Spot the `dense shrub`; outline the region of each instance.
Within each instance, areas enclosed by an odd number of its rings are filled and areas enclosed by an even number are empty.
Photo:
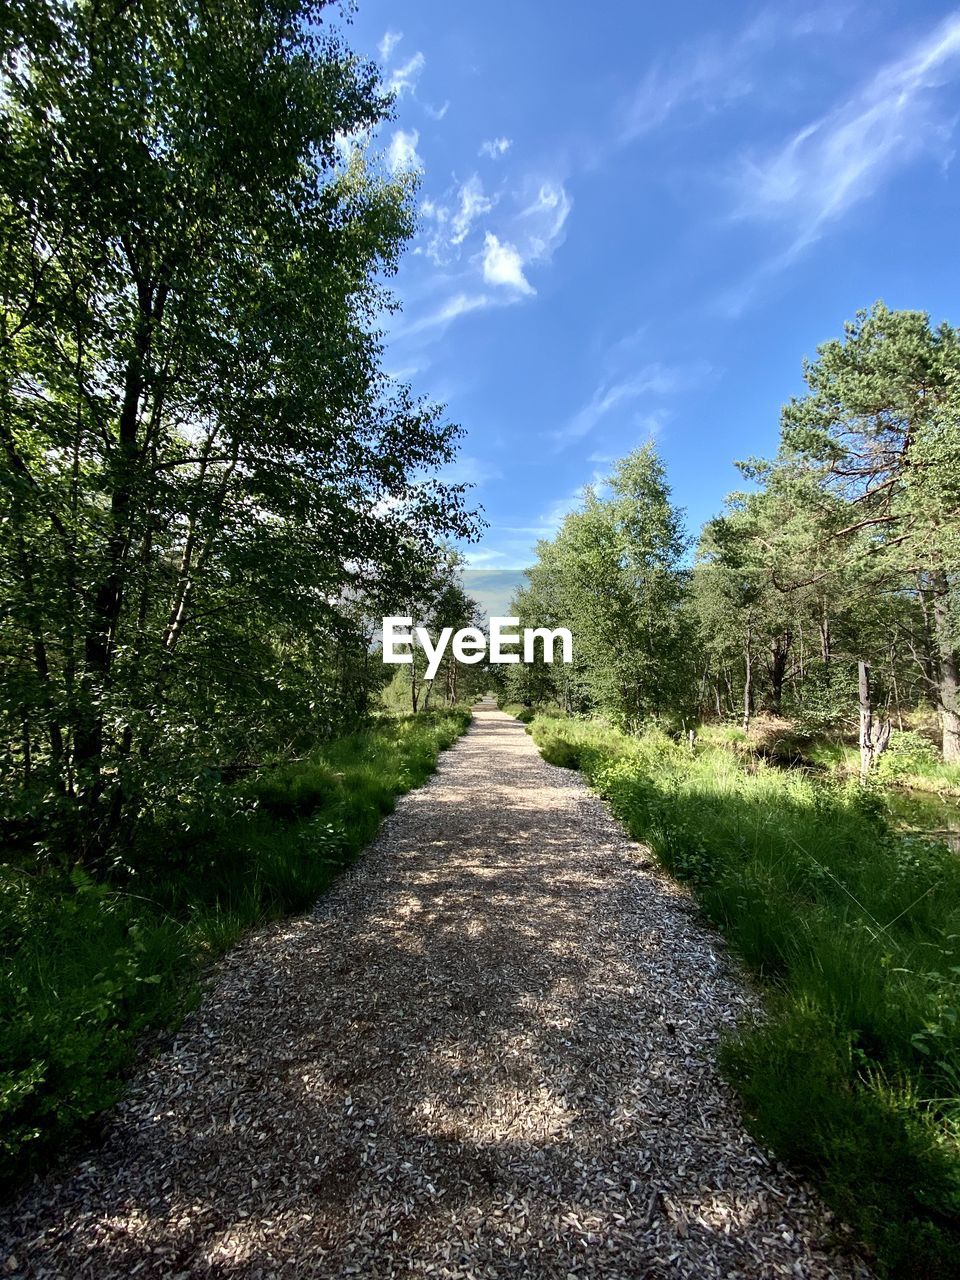
[[[224,795],[149,824],[111,883],[99,883],[82,873],[28,872],[10,863],[0,868],[0,945],[4,956],[0,993],[0,1185],[30,1171],[119,1097],[141,1033],[172,1026],[196,997],[197,978],[205,961],[232,945],[248,926],[311,906],[336,875],[368,843],[398,796],[425,781],[439,755],[469,724],[470,712],[461,708],[380,722],[375,728],[326,743],[303,763],[278,766],[223,791]]]
[[[525,724],[529,724],[534,720],[536,713],[530,706],[518,703],[507,703],[501,705],[500,709],[505,713],[512,716]]]
[[[940,764],[940,754],[927,735],[915,730],[893,731],[887,750],[881,755],[878,770],[883,777],[899,778],[922,775]]]

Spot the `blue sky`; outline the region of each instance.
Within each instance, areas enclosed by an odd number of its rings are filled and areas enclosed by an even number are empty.
[[[387,367],[420,392],[442,401],[468,434],[451,477],[473,481],[491,527],[470,555],[476,568],[507,569],[529,564],[537,538],[551,535],[586,481],[600,480],[612,461],[653,436],[693,533],[740,481],[732,460],[775,452],[780,403],[801,389],[801,359],[877,298],[960,324],[960,158],[960,9],[935,3],[725,4],[442,3],[437,0],[362,0],[347,37],[358,52],[378,60],[398,93],[397,119],[375,139],[386,166],[421,170],[419,233],[393,284],[404,310],[390,321]]]

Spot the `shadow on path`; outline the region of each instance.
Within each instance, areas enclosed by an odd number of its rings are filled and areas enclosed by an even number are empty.
[[[807,1192],[752,1144],[712,1064],[717,1036],[750,1008],[750,998],[682,891],[653,869],[577,776],[544,763],[517,721],[483,710],[426,787],[404,798],[369,852],[308,917],[252,936],[229,957],[214,989],[174,1042],[136,1082],[99,1152],[14,1205],[4,1225],[20,1274],[33,1277],[461,1277],[866,1275],[822,1243],[831,1226]]]

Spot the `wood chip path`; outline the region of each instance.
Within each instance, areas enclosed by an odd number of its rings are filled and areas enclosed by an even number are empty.
[[[175,1278],[442,1277],[448,1280],[597,1277],[867,1277],[867,1271],[836,1244],[837,1230],[809,1192],[751,1141],[714,1064],[717,1037],[753,1007],[753,998],[685,893],[654,867],[575,774],[544,763],[520,723],[484,709],[426,786],[403,799],[373,846],[309,916],[255,933],[229,955],[202,1005],[163,1053],[144,1066],[98,1147],[84,1161],[29,1190],[1,1221],[0,1271],[32,1278]]]

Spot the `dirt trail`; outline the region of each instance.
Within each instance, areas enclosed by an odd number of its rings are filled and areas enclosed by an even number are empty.
[[[825,1246],[831,1229],[809,1194],[750,1141],[713,1064],[718,1034],[749,1010],[752,998],[683,892],[651,866],[575,774],[545,764],[520,724],[496,711],[482,711],[427,785],[404,799],[369,852],[308,917],[254,935],[232,953],[199,1011],[137,1081],[99,1148],[77,1167],[31,1192],[4,1219],[8,1274],[36,1277],[448,1277],[667,1277],[866,1276],[864,1269]]]

